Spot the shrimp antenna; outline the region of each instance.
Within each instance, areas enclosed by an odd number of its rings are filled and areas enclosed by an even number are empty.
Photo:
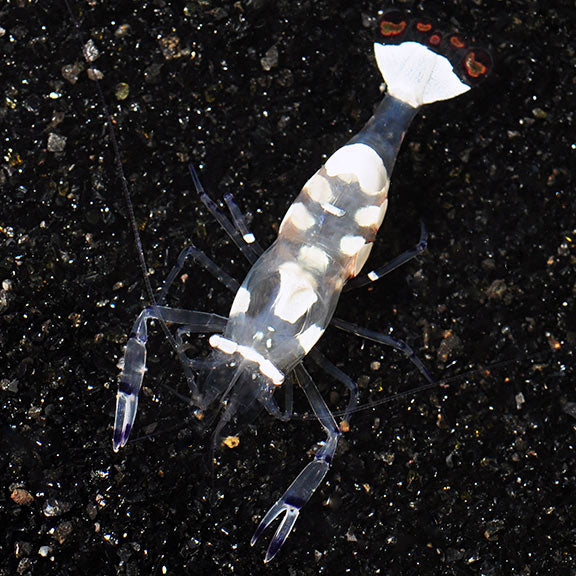
[[[92,64],[93,60],[85,46],[82,42],[83,30],[73,11],[69,0],[64,0],[72,22],[76,28],[82,47],[82,52],[88,65],[89,76],[95,83],[108,130],[109,135],[113,150],[117,174],[119,178],[130,225],[135,243],[139,265],[143,277],[146,294],[164,333],[174,351],[178,351],[176,342],[165,321],[152,288],[145,256],[130,191],[121,158],[117,135],[113,125],[112,117],[110,112],[97,74],[89,72],[95,70]]]

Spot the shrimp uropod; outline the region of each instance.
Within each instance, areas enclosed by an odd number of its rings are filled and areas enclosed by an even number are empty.
[[[325,164],[307,182],[286,213],[274,243],[263,252],[231,197],[225,199],[233,219],[228,219],[202,189],[196,175],[192,173],[202,201],[253,265],[240,285],[193,246],[183,250],[157,301],[141,312],[128,339],[117,397],[113,442],[115,452],[126,444],[133,426],[146,365],[147,322],[151,319],[179,326],[172,340],[191,388],[192,401],[201,411],[218,401],[224,406],[213,436],[216,440],[231,421],[260,406],[272,415],[285,420],[290,418],[290,406],[282,412],[274,397],[275,391],[286,386],[288,378],[295,377],[327,436],[312,459],[262,519],[251,540],[252,546],[271,523],[280,518],[280,523],[267,549],[265,563],[273,559],[286,541],[302,509],[327,474],[342,431],[302,362],[307,355],[348,387],[351,396],[344,419],[348,420],[356,402],[357,385],[313,348],[329,324],[369,339],[394,346],[406,353],[425,377],[431,380],[425,367],[406,345],[332,317],[343,288],[371,283],[425,249],[425,231],[418,247],[403,254],[388,265],[360,276],[386,212],[390,177],[404,134],[421,106],[461,95],[487,74],[491,62],[486,52],[468,47],[462,38],[454,34],[442,37],[427,20],[409,20],[395,11],[380,18],[375,50],[377,64],[389,89],[368,123],[348,142],[331,155]],[[166,291],[189,257],[200,263],[236,294],[228,317],[200,311],[172,308],[165,305]],[[196,361],[187,357],[184,336],[194,333],[211,333],[209,357]]]

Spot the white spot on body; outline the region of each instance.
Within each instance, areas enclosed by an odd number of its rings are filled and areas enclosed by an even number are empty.
[[[337,217],[343,217],[346,213],[346,211],[331,203],[322,203],[321,206],[325,211]]]
[[[297,339],[300,345],[307,355],[312,348],[316,343],[325,330],[319,326],[314,324],[297,336]]]
[[[299,202],[294,202],[289,208],[284,218],[280,227],[280,233],[284,225],[289,222],[300,230],[305,231],[315,225],[315,219],[303,203]]]
[[[367,274],[367,275],[369,279],[373,282],[379,279],[381,277],[374,271],[372,271]]]
[[[230,312],[230,316],[234,316],[241,313],[245,313],[248,309],[250,304],[251,297],[249,292],[245,287],[240,287],[235,296]]]
[[[356,257],[355,264],[354,276],[358,275],[361,270],[366,262],[373,246],[373,243],[367,243],[361,248]]]
[[[230,355],[234,353],[238,350],[238,345],[234,342],[217,334],[213,334],[209,339],[210,347],[220,350],[226,354]]]
[[[279,266],[280,280],[279,292],[274,303],[273,308],[274,314],[281,319],[293,324],[307,312],[318,299],[310,275],[297,264],[289,262]]]
[[[243,239],[247,244],[251,244],[255,242],[255,237],[253,233],[247,233],[243,235]]]
[[[348,256],[355,256],[364,246],[366,244],[364,236],[350,235],[345,235],[340,241],[340,251],[344,254]]]
[[[333,200],[333,194],[328,180],[321,174],[318,172],[307,181],[303,189],[308,195],[312,199],[320,204],[329,203]]]
[[[312,246],[304,246],[299,250],[298,257],[298,261],[303,265],[307,267],[316,269],[322,273],[325,273],[329,264],[329,257],[322,249]]]
[[[242,357],[249,361],[257,364],[261,373],[272,381],[276,385],[282,384],[285,378],[284,374],[274,366],[272,362],[257,351],[248,346],[239,345],[237,351]]]
[[[386,201],[381,205],[372,205],[359,208],[355,214],[354,219],[357,224],[362,227],[374,227],[379,228],[382,223],[386,212],[387,203]]]
[[[226,354],[231,355],[238,352],[244,359],[257,364],[261,373],[272,381],[274,385],[279,385],[283,383],[285,378],[284,374],[268,359],[251,347],[238,344],[231,340],[215,334],[210,337],[209,342],[212,347],[218,349]]]
[[[274,385],[279,386],[284,382],[285,377],[283,373],[275,367],[273,363],[269,360],[264,360],[260,365],[260,370],[263,375],[267,377],[272,381]]]
[[[389,183],[387,173],[381,158],[378,155],[375,150],[365,144],[359,143],[355,143],[343,147],[337,150],[326,162],[325,168],[329,176],[341,176],[353,174],[358,181],[363,192],[368,195],[375,195],[379,194],[387,189]]]
[[[247,360],[256,363],[260,364],[263,359],[262,355],[252,348],[252,347],[240,345],[237,351]]]

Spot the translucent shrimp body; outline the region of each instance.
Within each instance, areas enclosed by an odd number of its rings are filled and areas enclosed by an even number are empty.
[[[229,204],[237,229],[203,197],[204,202],[254,265],[240,286],[195,249],[187,249],[179,260],[180,268],[188,254],[201,261],[236,294],[228,319],[212,314],[157,305],[144,310],[136,322],[128,344],[118,393],[114,440],[115,451],[125,444],[133,424],[146,363],[147,319],[154,318],[181,325],[175,340],[197,406],[203,409],[216,400],[227,401],[215,433],[216,438],[237,413],[246,414],[261,406],[279,418],[290,418],[289,409],[282,414],[274,399],[274,391],[286,384],[288,376],[294,374],[327,436],[312,460],[265,515],[252,539],[252,545],[277,517],[282,518],[264,559],[269,562],[283,546],[302,508],[325,477],[337,446],[340,429],[301,361],[309,354],[319,357],[313,348],[331,322],[339,327],[396,347],[408,354],[426,377],[428,372],[407,347],[333,319],[334,311],[344,286],[362,271],[386,213],[390,176],[406,130],[422,105],[457,96],[468,90],[473,80],[485,75],[487,60],[482,52],[467,50],[461,37],[449,36],[445,47],[429,24],[422,21],[408,23],[396,14],[382,18],[375,48],[377,63],[388,87],[387,95],[362,130],[329,158],[323,167],[309,179],[283,219],[276,241],[263,253],[252,246],[253,237],[246,232],[241,216],[234,217],[236,206]],[[187,358],[181,335],[194,332],[211,332],[211,355],[200,363]],[[349,388],[353,402],[356,398],[356,385],[321,357],[319,361]],[[368,273],[366,282],[377,280],[385,268]],[[442,46],[451,50],[452,61],[437,51]],[[452,66],[456,53],[458,66]],[[415,256],[415,251],[401,261]]]

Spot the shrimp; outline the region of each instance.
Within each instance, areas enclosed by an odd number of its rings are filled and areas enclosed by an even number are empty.
[[[441,36],[427,20],[408,21],[397,12],[382,16],[374,46],[377,64],[387,85],[387,94],[365,126],[349,142],[332,154],[324,165],[308,180],[281,222],[277,239],[266,251],[261,249],[232,198],[225,197],[232,216],[231,222],[203,190],[195,173],[191,172],[201,199],[253,265],[241,285],[192,245],[182,252],[157,301],[140,313],[127,344],[117,397],[113,442],[115,452],[127,443],[137,412],[138,396],[146,369],[147,322],[152,319],[179,326],[172,341],[190,385],[193,402],[202,412],[218,401],[224,407],[213,436],[217,439],[233,420],[245,418],[262,407],[278,419],[287,420],[291,417],[291,400],[282,412],[274,394],[296,379],[327,436],[314,456],[262,519],[252,538],[252,546],[277,518],[281,520],[265,554],[265,562],[271,561],[281,549],[292,530],[303,506],[308,502],[328,472],[342,431],[302,362],[308,356],[347,386],[351,397],[344,417],[347,421],[357,401],[357,385],[313,348],[330,324],[363,337],[394,346],[405,352],[428,380],[432,380],[423,364],[406,345],[333,317],[342,290],[374,282],[390,270],[419,254],[427,246],[425,229],[418,246],[389,264],[360,277],[386,213],[391,172],[406,131],[421,106],[461,95],[487,74],[491,60],[486,52],[468,47],[460,35]],[[228,316],[165,306],[166,292],[189,256],[205,267],[236,294]],[[205,360],[191,359],[186,354],[185,336],[195,333],[210,333],[211,352]]]

